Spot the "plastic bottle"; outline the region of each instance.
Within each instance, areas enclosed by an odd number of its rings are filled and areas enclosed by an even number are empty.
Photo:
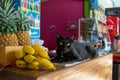
[[[37,15],[35,19],[35,27],[38,28],[39,28],[40,20],[39,19],[39,15]]]
[[[120,52],[120,36],[119,34],[116,38],[116,51],[119,52]]]

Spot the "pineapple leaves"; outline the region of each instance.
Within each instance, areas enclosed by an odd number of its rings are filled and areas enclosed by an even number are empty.
[[[3,34],[11,33],[15,33],[19,31],[17,30],[28,31],[30,29],[29,24],[29,17],[24,14],[21,9],[22,8],[18,8],[18,9],[16,12],[14,9],[15,5],[13,5],[13,0],[2,0],[2,2],[0,4],[0,32]]]
[[[16,21],[18,30],[27,31],[29,30],[29,24],[28,26],[29,21],[29,17],[24,14],[21,9],[22,8],[18,8],[18,11],[16,11]]]
[[[2,33],[3,34],[12,33],[16,33],[17,31],[16,22],[16,18],[14,9],[13,0],[2,0],[2,2],[0,4],[0,26],[1,26],[0,30]]]

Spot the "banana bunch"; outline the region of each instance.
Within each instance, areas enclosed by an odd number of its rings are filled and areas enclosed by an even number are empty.
[[[15,55],[16,61],[15,62],[16,66],[20,68],[35,69],[41,69],[41,68],[53,71],[57,69],[56,68],[52,62],[51,63],[50,58],[47,52],[42,46],[37,45],[33,45],[31,46],[23,46],[22,50],[16,52]]]

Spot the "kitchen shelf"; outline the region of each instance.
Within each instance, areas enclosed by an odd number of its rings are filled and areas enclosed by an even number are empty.
[[[85,41],[89,40],[91,43],[91,40],[94,44],[95,40],[94,42],[95,38],[93,41],[92,39],[96,37],[94,36],[98,36],[98,34],[97,23],[98,23],[96,19],[94,18],[81,18],[79,21],[79,27],[82,26],[80,24],[82,23],[86,24],[86,27],[84,27],[85,29],[84,34],[87,36],[84,36]],[[80,35],[80,30],[78,30],[78,38],[79,40],[81,36]],[[79,29],[81,28],[77,28]]]

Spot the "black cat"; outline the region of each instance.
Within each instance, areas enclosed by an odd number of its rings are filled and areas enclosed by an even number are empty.
[[[57,50],[56,48],[57,57],[53,60],[56,62],[65,62],[70,61],[68,62],[79,61],[83,61],[83,60],[95,58],[98,54],[96,50],[93,48],[95,47],[93,47],[87,43],[85,43],[73,42],[74,38],[74,36],[68,37],[64,37],[59,34],[58,33],[56,38],[57,42]]]

